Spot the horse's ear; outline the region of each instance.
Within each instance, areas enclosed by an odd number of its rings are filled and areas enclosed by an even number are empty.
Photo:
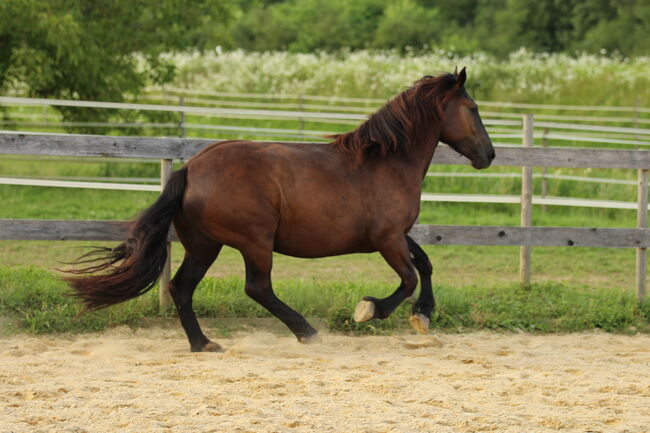
[[[456,76],[458,75],[458,68],[459,67],[455,66],[454,73],[453,72],[454,76]]]
[[[466,69],[464,66],[461,71],[457,75],[457,79],[456,86],[457,88],[461,88],[463,87],[466,80]]]

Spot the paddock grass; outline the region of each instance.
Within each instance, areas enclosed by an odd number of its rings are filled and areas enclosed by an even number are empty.
[[[431,328],[452,332],[461,332],[478,329],[521,330],[539,332],[565,332],[598,328],[613,332],[649,332],[650,304],[638,304],[633,294],[634,280],[634,251],[629,249],[563,248],[535,248],[533,255],[533,287],[529,290],[519,289],[517,282],[518,247],[424,246],[434,265],[434,287],[438,304]],[[135,300],[101,311],[74,318],[81,309],[77,301],[65,295],[70,292],[53,269],[84,251],[91,242],[16,242],[2,241],[0,247],[4,266],[0,267],[0,314],[11,319],[12,330],[39,333],[92,331],[122,324],[140,327],[146,318],[175,316],[172,311],[158,311],[156,291]],[[281,298],[306,316],[324,319],[331,331],[359,334],[374,334],[408,330],[407,320],[410,304],[405,304],[388,320],[357,324],[351,319],[355,304],[365,295],[384,297],[397,287],[398,279],[377,253],[306,260],[275,255],[273,276],[275,290]],[[195,297],[195,307],[199,317],[238,318],[269,317],[269,313],[243,294],[243,263],[237,251],[225,247],[219,258],[197,290]],[[174,247],[172,267],[177,268],[182,258],[182,248]]]
[[[433,318],[432,328],[448,332],[461,332],[480,329],[537,332],[562,332],[600,329],[610,332],[649,332],[650,303],[639,304],[629,292],[616,288],[596,288],[579,285],[548,282],[534,284],[531,289],[525,290],[512,283],[499,285],[477,281],[476,284],[458,287],[447,284],[434,284],[438,305]],[[174,316],[173,311],[158,311],[156,290],[139,298],[111,308],[77,317],[80,310],[79,303],[65,294],[69,292],[64,283],[48,271],[34,267],[0,267],[0,312],[11,320],[13,326],[9,331],[26,331],[34,333],[73,332],[95,331],[118,325],[138,326],[143,324],[145,318]],[[277,294],[306,316],[324,319],[330,331],[357,334],[379,334],[408,330],[409,302],[402,305],[389,319],[357,324],[351,318],[354,307],[362,296],[370,294],[382,296],[392,291],[395,286],[389,283],[354,280],[348,282],[301,278],[280,278],[275,283]],[[240,276],[217,278],[211,276],[202,282],[195,296],[195,308],[199,317],[240,318],[270,317],[269,313],[243,294],[243,281]]]

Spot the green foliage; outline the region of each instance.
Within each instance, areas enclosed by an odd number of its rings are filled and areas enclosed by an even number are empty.
[[[31,96],[68,99],[122,101],[127,94],[136,96],[147,84],[161,84],[169,82],[174,77],[174,64],[164,53],[207,47],[223,34],[224,24],[231,16],[228,0],[194,0],[190,1],[168,0],[103,0],[91,1],[47,0],[3,0],[0,5],[0,90],[19,89]],[[114,111],[61,107],[64,120],[101,121],[122,114]]]
[[[622,1],[600,0],[587,2],[576,0],[542,0],[538,1],[516,0],[366,0],[351,2],[340,0],[287,0],[269,2],[265,1],[241,2],[241,11],[233,32],[232,41],[235,47],[250,50],[288,50],[296,52],[331,51],[347,48],[356,49],[371,47],[389,48],[403,51],[406,47],[423,48],[430,46],[465,53],[479,50],[503,57],[523,47],[536,52],[572,52],[577,49],[595,53],[603,49],[629,56],[647,54],[650,43],[650,7],[647,1],[639,0]]]
[[[610,52],[619,52],[629,55],[647,55],[650,41],[650,3],[642,0],[609,3],[601,0],[602,8],[594,8],[590,10],[591,16],[595,16],[591,21],[592,25],[584,25],[584,38],[575,43],[575,48],[589,51],[606,50]],[[585,2],[590,5],[593,2]]]
[[[233,30],[234,46],[258,51],[275,50],[287,50],[295,52],[305,52],[319,50],[336,50],[344,47],[357,49],[369,46],[384,6],[385,0],[362,0],[351,2],[344,0],[290,0],[269,5],[259,2],[247,6]]]
[[[423,47],[430,44],[434,45],[441,32],[441,22],[436,9],[428,9],[421,6],[412,0],[399,0],[388,4],[378,25],[375,35],[373,45],[378,48],[394,48],[403,49],[407,47]]]

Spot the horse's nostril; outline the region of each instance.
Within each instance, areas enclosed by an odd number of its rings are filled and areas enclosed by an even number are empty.
[[[492,150],[489,155],[490,160],[494,160],[495,156],[495,154],[494,150]]]

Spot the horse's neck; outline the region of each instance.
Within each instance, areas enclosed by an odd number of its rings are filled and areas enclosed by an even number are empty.
[[[400,167],[404,175],[408,178],[409,182],[420,187],[424,177],[432,160],[434,153],[440,138],[439,132],[434,131],[419,142],[413,144],[411,149],[404,153],[396,152],[390,163],[395,166]]]

